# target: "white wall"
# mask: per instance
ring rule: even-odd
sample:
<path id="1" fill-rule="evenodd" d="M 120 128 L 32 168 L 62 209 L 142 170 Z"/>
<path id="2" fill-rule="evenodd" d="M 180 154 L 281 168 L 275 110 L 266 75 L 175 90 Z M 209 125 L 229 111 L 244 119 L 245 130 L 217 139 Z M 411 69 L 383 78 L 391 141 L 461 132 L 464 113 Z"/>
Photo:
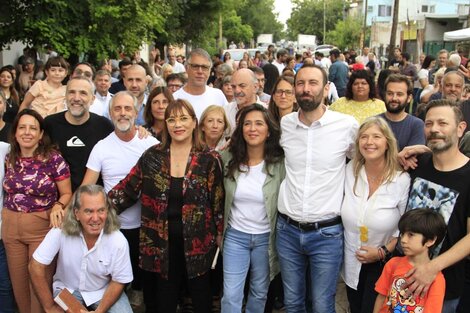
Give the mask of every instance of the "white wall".
<path id="1" fill-rule="evenodd" d="M 23 53 L 23 49 L 27 46 L 20 42 L 13 42 L 7 49 L 0 51 L 0 66 L 3 66 L 11 64 L 12 65 L 16 65 L 18 59 Z"/>

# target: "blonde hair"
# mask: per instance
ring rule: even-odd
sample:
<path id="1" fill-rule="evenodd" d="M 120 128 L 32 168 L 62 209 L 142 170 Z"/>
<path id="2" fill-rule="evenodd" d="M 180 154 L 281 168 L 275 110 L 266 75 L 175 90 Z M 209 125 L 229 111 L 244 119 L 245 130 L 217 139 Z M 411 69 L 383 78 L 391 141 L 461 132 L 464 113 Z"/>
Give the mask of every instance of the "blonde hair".
<path id="1" fill-rule="evenodd" d="M 355 178 L 353 192 L 355 193 L 357 182 L 361 168 L 365 164 L 365 160 L 360 151 L 359 146 L 359 141 L 362 134 L 372 126 L 377 126 L 386 139 L 387 143 L 387 148 L 384 156 L 385 160 L 385 164 L 383 180 L 385 182 L 391 182 L 398 172 L 402 172 L 402 169 L 398 161 L 398 154 L 397 141 L 388 123 L 382 118 L 374 116 L 366 119 L 359 128 L 357 137 L 355 143 L 355 156 L 353 160 L 353 173 Z"/>
<path id="2" fill-rule="evenodd" d="M 209 105 L 203 112 L 200 118 L 199 124 L 197 129 L 199 140 L 201 143 L 206 144 L 204 131 L 203 133 L 202 129 L 203 125 L 209 114 L 215 112 L 220 113 L 223 115 L 223 119 L 225 124 L 224 129 L 224 134 L 223 132 L 222 137 L 225 135 L 230 135 L 231 129 L 230 124 L 226 115 L 225 111 L 223 107 L 218 105 Z"/>

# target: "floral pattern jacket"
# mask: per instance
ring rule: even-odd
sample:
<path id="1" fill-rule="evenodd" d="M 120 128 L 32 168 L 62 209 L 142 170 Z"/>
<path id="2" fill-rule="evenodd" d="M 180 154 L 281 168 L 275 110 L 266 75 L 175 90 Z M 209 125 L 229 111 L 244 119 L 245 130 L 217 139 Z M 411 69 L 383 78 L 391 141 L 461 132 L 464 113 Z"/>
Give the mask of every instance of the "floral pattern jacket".
<path id="1" fill-rule="evenodd" d="M 140 239 L 140 267 L 145 270 L 159 273 L 164 278 L 168 277 L 169 262 L 168 225 L 167 211 L 170 183 L 170 150 L 160 150 L 160 144 L 147 150 L 125 178 L 108 193 L 119 214 L 140 199 L 142 205 Z M 223 178 L 220 157 L 216 152 L 202 151 L 191 151 L 189 156 L 183 183 L 183 192 L 184 204 L 182 209 L 184 248 L 188 278 L 194 278 L 207 272 L 210 268 L 217 248 L 216 240 L 217 234 L 222 234 L 224 225 L 223 218 L 224 197 Z"/>

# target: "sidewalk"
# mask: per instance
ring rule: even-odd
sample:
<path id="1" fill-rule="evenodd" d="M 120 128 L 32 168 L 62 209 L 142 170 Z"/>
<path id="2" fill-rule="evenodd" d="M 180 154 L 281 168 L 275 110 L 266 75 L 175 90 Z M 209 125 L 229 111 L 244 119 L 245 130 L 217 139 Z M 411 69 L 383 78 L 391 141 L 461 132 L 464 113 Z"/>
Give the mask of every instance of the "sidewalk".
<path id="1" fill-rule="evenodd" d="M 337 286 L 336 303 L 336 313 L 348 313 L 349 311 L 349 307 L 347 298 L 345 284 L 341 279 L 340 277 L 340 281 L 339 281 Z M 134 310 L 134 313 L 143 313 L 144 311 L 143 307 L 141 307 Z M 285 310 L 274 310 L 273 313 L 285 313 Z"/>

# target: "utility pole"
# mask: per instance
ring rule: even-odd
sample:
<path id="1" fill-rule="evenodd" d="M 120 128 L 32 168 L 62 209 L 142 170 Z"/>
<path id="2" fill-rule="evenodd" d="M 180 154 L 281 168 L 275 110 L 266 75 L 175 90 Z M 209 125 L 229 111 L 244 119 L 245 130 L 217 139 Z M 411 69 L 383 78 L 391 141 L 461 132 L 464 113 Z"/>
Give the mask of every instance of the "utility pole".
<path id="1" fill-rule="evenodd" d="M 326 44 L 326 0 L 323 0 L 323 44 Z"/>
<path id="2" fill-rule="evenodd" d="M 393 54 L 396 40 L 397 26 L 398 22 L 399 4 L 399 0 L 394 0 L 393 14 L 392 25 L 390 41 L 389 46 L 389 52 L 388 59 L 389 61 L 393 59 Z"/>
<path id="3" fill-rule="evenodd" d="M 219 13 L 219 37 L 218 48 L 222 48 L 223 37 L 222 22 L 222 15 L 223 14 Z"/>
<path id="4" fill-rule="evenodd" d="M 360 38 L 360 44 L 359 42 L 360 47 L 359 48 L 361 49 L 365 46 L 364 41 L 365 43 L 365 39 L 367 27 L 367 18 L 368 4 L 368 0 L 365 0 L 365 4 L 364 15 L 363 25 Z"/>

